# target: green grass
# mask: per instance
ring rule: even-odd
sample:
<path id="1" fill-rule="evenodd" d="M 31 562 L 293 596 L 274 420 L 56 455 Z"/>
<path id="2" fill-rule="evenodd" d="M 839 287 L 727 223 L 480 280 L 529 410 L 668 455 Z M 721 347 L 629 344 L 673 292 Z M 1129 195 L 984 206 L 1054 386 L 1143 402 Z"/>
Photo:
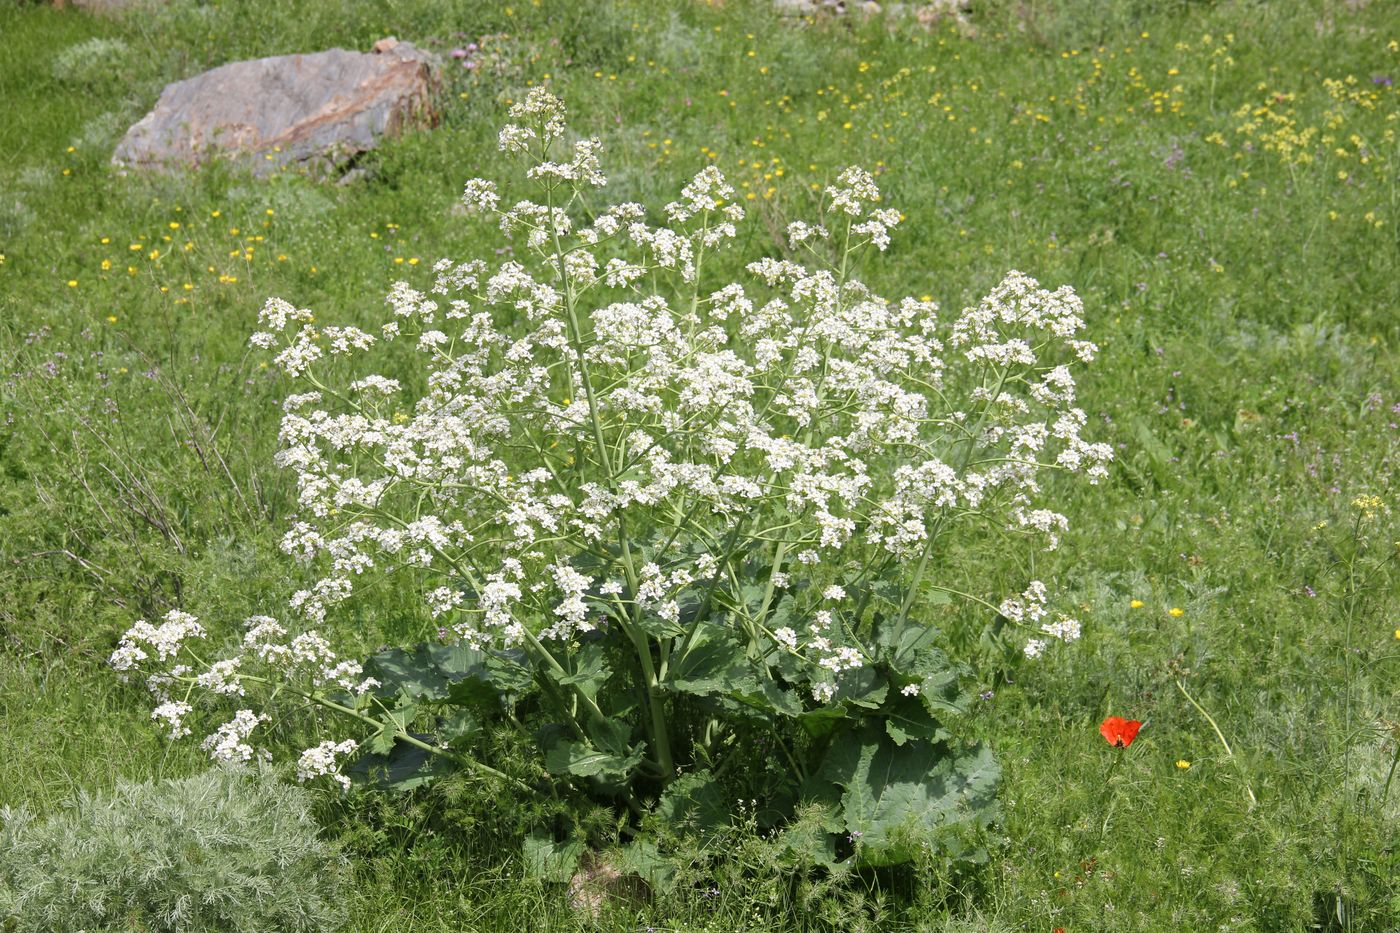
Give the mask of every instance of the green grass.
<path id="1" fill-rule="evenodd" d="M 271 467 L 281 386 L 244 348 L 262 300 L 276 294 L 337 320 L 372 320 L 390 282 L 443 256 L 475 257 L 488 230 L 451 209 L 465 179 L 493 171 L 495 125 L 527 82 L 547 80 L 570 104 L 576 128 L 603 136 L 614 197 L 660 203 L 711 158 L 750 194 L 752 247 L 812 207 L 813 190 L 850 162 L 880 168 L 887 199 L 909 215 L 886 259 L 863 273 L 889 292 L 931 294 L 953 313 L 1012 267 L 1082 292 L 1101 356 L 1081 390 L 1095 438 L 1118 444 L 1120 462 L 1105 486 L 1069 492 L 1073 533 L 1033 568 L 1082 603 L 1084 642 L 997 685 L 970 720 L 1003 759 L 1002 819 L 986 865 L 949 874 L 936 869 L 839 888 L 774 892 L 754 840 L 742 842 L 718 895 L 672 899 L 616 919 L 617 929 L 1223 930 L 1390 929 L 1400 926 L 1400 785 L 1382 799 L 1399 738 L 1395 491 L 1400 459 L 1400 83 L 1400 26 L 1386 3 L 1171 2 L 979 4 L 976 36 L 851 19 L 809 24 L 777 20 L 759 3 L 359 2 L 200 4 L 175 0 L 155 12 L 108 20 L 30 5 L 0 8 L 0 255 L 0 720 L 1 802 L 51 810 L 76 788 L 200 769 L 198 749 L 166 745 L 146 722 L 144 698 L 105 669 L 105 658 L 130 622 L 176 603 L 211 621 L 275 609 L 296 583 L 275 547 L 291 507 L 287 479 Z M 362 49 L 387 33 L 442 51 L 486 35 L 494 57 L 478 77 L 450 67 L 440 127 L 387 143 L 368 162 L 369 178 L 341 188 L 287 176 L 259 182 L 223 166 L 185 177 L 121 177 L 106 164 L 119 133 L 151 105 L 163 84 L 235 59 L 339 45 Z M 411 800 L 325 802 L 328 831 L 344 836 L 357 862 L 356 930 L 574 928 L 560 889 L 522 880 L 510 831 L 445 793 Z M 383 592 L 339 620 L 346 640 L 367 647 L 417 635 L 426 625 L 404 594 Z M 55 52 L 96 36 L 125 43 L 101 79 L 54 71 Z M 1111 751 L 1095 730 L 1106 713 L 1149 721 L 1131 750 Z M 989 551 L 988 572 L 1016 581 L 1031 569 Z M 1220 727 L 1235 758 L 1173 684 L 1178 677 Z M 1376 494 L 1391 510 L 1364 522 L 1352 501 Z"/>

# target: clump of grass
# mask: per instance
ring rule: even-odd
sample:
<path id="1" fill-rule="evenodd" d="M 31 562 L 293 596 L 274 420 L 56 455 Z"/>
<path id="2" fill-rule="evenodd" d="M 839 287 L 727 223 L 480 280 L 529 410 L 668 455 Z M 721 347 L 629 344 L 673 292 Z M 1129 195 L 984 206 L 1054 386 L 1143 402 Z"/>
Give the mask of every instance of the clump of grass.
<path id="1" fill-rule="evenodd" d="M 306 790 L 279 783 L 271 773 L 215 768 L 199 776 L 160 783 L 120 783 L 109 794 L 80 793 L 67 809 L 43 821 L 26 809 L 0 808 L 0 920 L 8 932 L 130 928 L 153 931 L 318 931 L 335 929 L 342 920 L 340 904 L 341 860 L 333 845 L 319 839 Z"/>

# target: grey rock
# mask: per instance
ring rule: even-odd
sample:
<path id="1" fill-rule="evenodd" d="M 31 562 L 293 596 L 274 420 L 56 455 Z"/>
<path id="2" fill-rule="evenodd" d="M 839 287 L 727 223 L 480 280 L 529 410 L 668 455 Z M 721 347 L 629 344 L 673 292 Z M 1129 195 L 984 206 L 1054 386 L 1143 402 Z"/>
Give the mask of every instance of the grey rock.
<path id="1" fill-rule="evenodd" d="M 408 43 L 386 38 L 375 44 L 373 54 L 334 49 L 315 53 L 265 58 L 228 64 L 166 87 L 153 110 L 128 130 L 111 159 L 119 167 L 144 169 L 195 166 L 221 156 L 248 158 L 256 174 L 269 174 L 287 167 L 328 168 L 341 165 L 377 145 L 379 138 L 435 122 L 436 66 L 431 56 Z"/>

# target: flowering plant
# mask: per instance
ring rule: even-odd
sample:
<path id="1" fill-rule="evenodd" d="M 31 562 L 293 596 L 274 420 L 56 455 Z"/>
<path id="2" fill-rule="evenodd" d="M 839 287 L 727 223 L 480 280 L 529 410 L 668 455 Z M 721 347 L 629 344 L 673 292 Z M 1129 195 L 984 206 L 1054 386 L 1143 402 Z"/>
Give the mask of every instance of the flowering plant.
<path id="1" fill-rule="evenodd" d="M 184 614 L 133 628 L 113 658 L 118 669 L 147 671 L 173 735 L 182 734 L 192 689 L 242 697 L 251 688 L 322 704 L 371 731 L 369 754 L 394 778 L 420 780 L 435 757 L 501 777 L 476 751 L 483 723 L 508 721 L 540 749 L 548 776 L 643 811 L 648 798 L 670 815 L 710 812 L 738 786 L 764 795 L 777 821 L 803 797 L 832 804 L 832 829 L 874 864 L 908 859 L 925 832 L 987 811 L 997 769 L 987 749 L 955 748 L 945 725 L 959 712 L 958 673 L 920 607 L 956 597 L 1027 631 L 1027 656 L 1080 634 L 1076 620 L 1050 617 L 1041 582 L 998 604 L 933 579 L 942 544 L 955 535 L 1001 533 L 1054 548 L 1067 519 L 1043 504 L 1041 476 L 1052 469 L 1103 477 L 1111 450 L 1083 440 L 1070 363 L 1091 359 L 1077 296 L 1013 272 L 982 301 L 948 321 L 928 299 L 886 300 L 853 275 L 860 255 L 885 250 L 902 215 L 884 204 L 872 175 L 851 167 L 826 189 L 821 224 L 791 223 L 783 253 L 750 261 L 744 282 L 710 283 L 705 273 L 733 243 L 744 212 L 718 168 L 706 167 L 656 219 L 635 202 L 597 209 L 591 200 L 605 183 L 596 138 L 567 143 L 563 103 L 538 87 L 512 109 L 499 149 L 522 159 L 535 198 L 508 202 L 488 180 L 465 185 L 467 207 L 496 215 L 505 236 L 523 240 L 526 262 L 439 261 L 427 293 L 399 281 L 387 297 L 391 318 L 376 331 L 317 324 L 310 311 L 271 299 L 253 339 L 303 391 L 286 398 L 278 463 L 296 474 L 300 515 L 283 540 L 284 551 L 318 571 L 290 606 L 314 626 L 373 574 L 401 570 L 418 575 L 442 641 L 347 662 L 313 628 L 291 638 L 282 622 L 251 619 L 241 653 L 207 664 L 192 649 L 200 624 Z M 411 342 L 423 372 L 402 380 L 370 372 L 338 381 L 339 358 L 372 353 L 388 342 Z M 262 713 L 245 709 L 205 742 L 215 756 L 249 757 Z M 306 750 L 298 773 L 335 776 L 360 745 L 350 738 Z"/>

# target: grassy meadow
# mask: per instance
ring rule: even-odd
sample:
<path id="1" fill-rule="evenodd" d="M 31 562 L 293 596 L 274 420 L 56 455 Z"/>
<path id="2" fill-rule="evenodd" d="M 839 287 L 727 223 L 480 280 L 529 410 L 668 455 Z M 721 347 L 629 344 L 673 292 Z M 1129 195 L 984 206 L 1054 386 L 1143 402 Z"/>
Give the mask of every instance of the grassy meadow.
<path id="1" fill-rule="evenodd" d="M 197 773 L 207 765 L 196 741 L 168 744 L 149 720 L 144 690 L 120 683 L 105 661 L 129 624 L 180 605 L 230 636 L 246 615 L 280 610 L 299 577 L 277 548 L 295 500 L 290 478 L 271 465 L 285 384 L 246 344 L 264 299 L 275 295 L 345 323 L 376 321 L 395 279 L 425 283 L 437 258 L 492 258 L 505 247 L 491 225 L 456 206 L 465 180 L 496 173 L 495 135 L 509 103 L 544 82 L 569 103 L 573 127 L 603 139 L 610 196 L 660 206 L 705 164 L 717 164 L 745 198 L 744 254 L 762 250 L 790 220 L 811 218 L 822 186 L 853 162 L 877 171 L 886 200 L 908 215 L 888 252 L 861 273 L 889 293 L 930 295 L 953 314 L 1014 269 L 1080 291 L 1099 356 L 1080 385 L 1090 440 L 1113 443 L 1118 459 L 1104 485 L 1065 488 L 1071 532 L 1032 566 L 986 547 L 981 575 L 1016 582 L 1032 572 L 1073 596 L 1085 625 L 1082 642 L 985 684 L 969 726 L 1001 756 L 1001 812 L 982 864 L 926 867 L 839 883 L 771 875 L 761 839 L 736 835 L 732 855 L 707 884 L 606 912 L 601 927 L 620 930 L 1213 930 L 1400 930 L 1400 303 L 1400 12 L 1391 1 L 1032 0 L 977 3 L 968 25 L 862 17 L 794 19 L 742 0 L 369 0 L 172 2 L 108 19 L 29 3 L 0 8 L 0 803 L 54 813 L 77 789 Z M 222 163 L 187 175 L 121 176 L 108 163 L 117 140 L 171 82 L 232 60 L 334 47 L 363 49 L 391 34 L 445 56 L 440 125 L 384 143 L 343 186 L 287 173 L 262 180 Z M 342 842 L 354 868 L 353 931 L 583 929 L 559 886 L 526 879 L 520 865 L 517 815 L 452 783 L 400 797 L 321 793 L 326 837 Z M 332 618 L 341 643 L 370 652 L 435 630 L 415 595 L 385 586 Z M 1147 723 L 1129 750 L 1109 749 L 1096 728 L 1111 713 Z M 469 70 L 446 55 L 470 41 L 481 47 Z"/>

